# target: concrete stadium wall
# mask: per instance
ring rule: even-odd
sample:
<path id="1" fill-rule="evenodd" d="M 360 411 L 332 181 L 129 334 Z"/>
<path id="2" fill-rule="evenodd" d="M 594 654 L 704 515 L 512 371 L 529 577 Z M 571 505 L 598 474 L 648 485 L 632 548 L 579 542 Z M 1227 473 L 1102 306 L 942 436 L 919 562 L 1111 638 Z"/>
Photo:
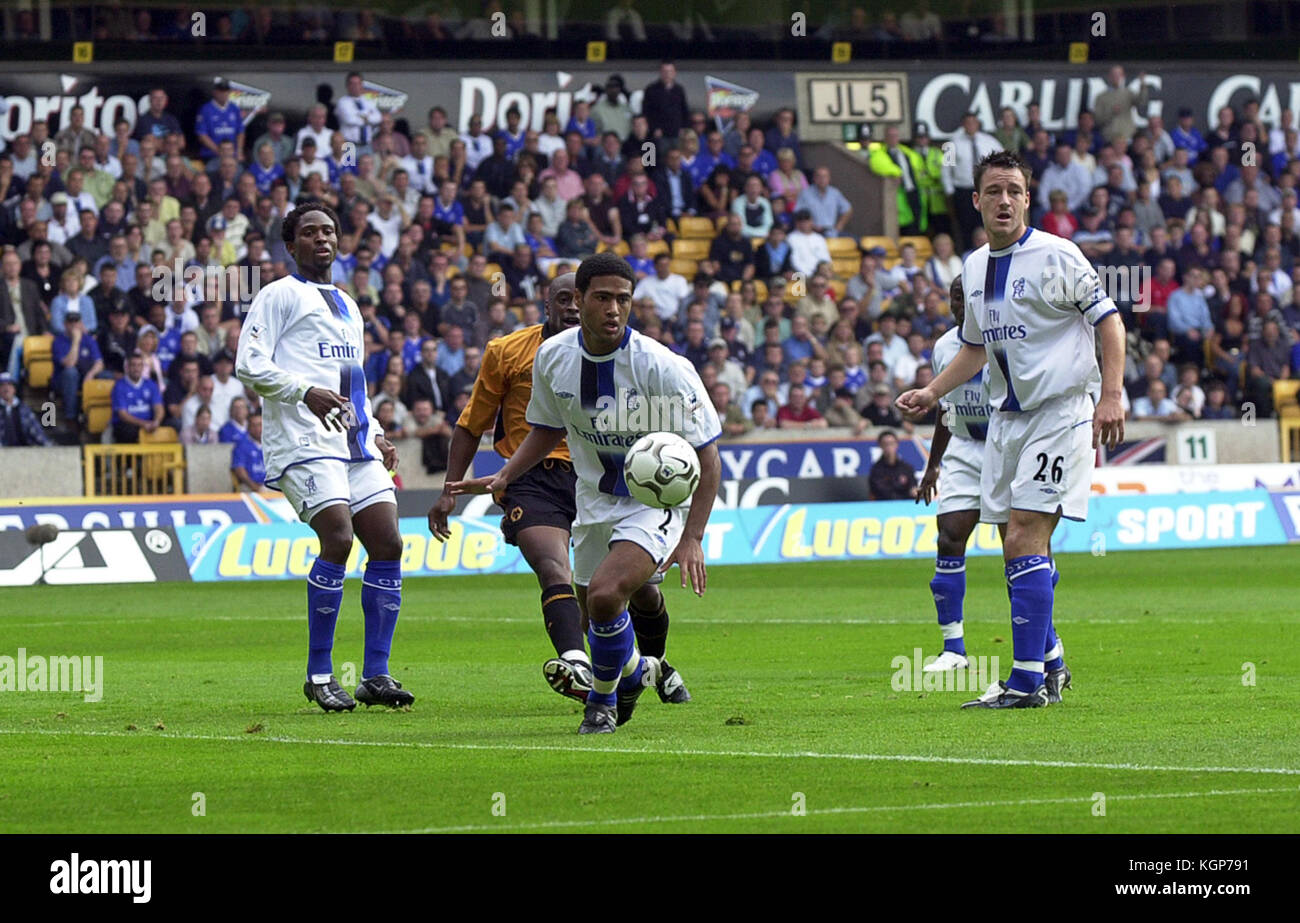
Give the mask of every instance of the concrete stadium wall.
<path id="1" fill-rule="evenodd" d="M 0 449 L 0 497 L 9 498 L 38 497 L 80 497 L 84 490 L 82 453 L 79 447 L 52 447 L 8 447 Z"/>

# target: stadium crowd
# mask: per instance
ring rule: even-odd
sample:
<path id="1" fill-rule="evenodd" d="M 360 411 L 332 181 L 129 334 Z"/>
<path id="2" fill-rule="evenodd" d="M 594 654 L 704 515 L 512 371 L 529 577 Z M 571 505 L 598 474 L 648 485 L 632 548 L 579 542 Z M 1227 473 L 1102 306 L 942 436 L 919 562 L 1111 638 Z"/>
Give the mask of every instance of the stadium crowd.
<path id="1" fill-rule="evenodd" d="M 637 274 L 632 326 L 676 349 L 698 368 L 731 437 L 757 429 L 914 428 L 893 408 L 896 395 L 929 379 L 931 346 L 951 323 L 947 290 L 966 252 L 984 242 L 970 198 L 973 159 L 1003 147 L 1021 149 L 1032 169 L 1033 226 L 1073 239 L 1097 267 L 1137 267 L 1139 283 L 1115 294 L 1130 334 L 1126 394 L 1134 419 L 1232 418 L 1248 400 L 1262 417 L 1272 412 L 1272 383 L 1300 367 L 1300 243 L 1296 180 L 1300 173 L 1300 141 L 1289 111 L 1275 127 L 1258 123 L 1258 102 L 1222 110 L 1216 126 L 1198 126 L 1190 111 L 1137 131 L 1122 69 L 1073 131 L 1045 131 L 1032 104 L 1023 123 L 1008 108 L 990 135 L 968 114 L 947 158 L 919 124 L 909 145 L 893 130 L 868 149 L 864 169 L 897 178 L 901 239 L 846 237 L 853 210 L 827 167 L 809 168 L 789 108 L 759 126 L 745 113 L 721 128 L 691 103 L 668 61 L 634 113 L 623 78 L 610 76 L 598 101 L 577 103 L 565 125 L 550 111 L 540 132 L 521 124 L 515 111 L 492 133 L 475 116 L 463 134 L 434 106 L 419 125 L 378 110 L 354 72 L 332 107 L 315 104 L 301 126 L 274 112 L 249 132 L 220 77 L 192 128 L 192 146 L 160 87 L 133 129 L 124 119 L 110 136 L 87 128 L 77 108 L 57 131 L 38 121 L 0 153 L 0 367 L 19 385 L 25 339 L 53 334 L 51 385 L 69 431 L 81 438 L 83 382 L 112 380 L 110 439 L 127 442 L 166 426 L 191 442 L 242 440 L 258 403 L 231 375 L 241 319 L 257 287 L 293 271 L 279 228 L 296 202 L 323 198 L 343 223 L 333 278 L 355 298 L 365 319 L 371 410 L 392 435 L 423 438 L 426 470 L 442 470 L 451 426 L 469 395 L 487 340 L 538 320 L 547 279 L 600 249 L 624 254 Z M 204 267 L 205 279 L 156 298 L 163 267 Z M 4 445 L 33 441 L 34 430 L 2 409 Z M 56 146 L 53 164 L 37 156 L 48 139 Z"/>

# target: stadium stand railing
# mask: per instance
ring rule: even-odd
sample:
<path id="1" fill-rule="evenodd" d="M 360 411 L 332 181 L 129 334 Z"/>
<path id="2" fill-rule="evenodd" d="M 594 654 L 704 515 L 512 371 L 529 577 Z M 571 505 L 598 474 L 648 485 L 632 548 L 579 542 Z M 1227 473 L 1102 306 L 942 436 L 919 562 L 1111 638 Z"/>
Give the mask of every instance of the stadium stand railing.
<path id="1" fill-rule="evenodd" d="M 183 494 L 185 490 L 184 477 L 185 463 L 183 446 L 179 443 L 175 429 L 161 426 L 153 435 L 141 433 L 142 440 L 168 440 L 152 442 L 146 441 L 136 445 L 123 444 L 87 445 L 83 447 L 85 496 L 90 497 Z"/>

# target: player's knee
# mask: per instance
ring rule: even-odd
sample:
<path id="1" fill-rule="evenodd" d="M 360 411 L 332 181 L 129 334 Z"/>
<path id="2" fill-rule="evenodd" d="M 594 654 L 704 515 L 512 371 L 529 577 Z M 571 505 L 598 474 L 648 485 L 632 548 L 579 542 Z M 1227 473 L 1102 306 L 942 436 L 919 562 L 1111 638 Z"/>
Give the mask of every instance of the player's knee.
<path id="1" fill-rule="evenodd" d="M 638 588 L 631 596 L 629 604 L 641 610 L 658 610 L 661 594 L 657 585 L 647 583 Z"/>
<path id="2" fill-rule="evenodd" d="M 590 617 L 594 621 L 607 621 L 617 616 L 624 609 L 626 598 L 620 592 L 616 585 L 599 585 L 594 583 L 588 587 L 586 598 L 586 607 Z"/>
<path id="3" fill-rule="evenodd" d="M 546 556 L 536 562 L 535 571 L 543 588 L 560 584 L 569 584 L 572 580 L 572 575 L 566 559 L 550 556 Z"/>
<path id="4" fill-rule="evenodd" d="M 367 549 L 368 558 L 372 560 L 392 561 L 401 559 L 403 544 L 400 534 L 395 533 L 378 539 L 373 539 Z"/>
<path id="5" fill-rule="evenodd" d="M 327 531 L 320 535 L 320 542 L 321 546 L 320 557 L 335 563 L 344 563 L 350 554 L 354 538 L 351 527 L 338 527 Z"/>

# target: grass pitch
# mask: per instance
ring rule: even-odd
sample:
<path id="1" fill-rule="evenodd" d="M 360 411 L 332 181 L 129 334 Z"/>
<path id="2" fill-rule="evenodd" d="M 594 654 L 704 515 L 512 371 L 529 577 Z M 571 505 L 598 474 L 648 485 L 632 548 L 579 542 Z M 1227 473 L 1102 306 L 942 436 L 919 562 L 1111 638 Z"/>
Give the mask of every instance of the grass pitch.
<path id="1" fill-rule="evenodd" d="M 1007 713 L 958 710 L 966 692 L 895 690 L 894 657 L 940 651 L 926 561 L 714 568 L 704 601 L 678 589 L 675 569 L 666 584 L 672 623 L 669 652 L 696 700 L 668 707 L 647 691 L 632 722 L 610 737 L 578 738 L 580 709 L 546 688 L 539 667 L 549 654 L 531 576 L 407 579 L 393 658 L 394 673 L 418 698 L 413 710 L 325 715 L 301 696 L 307 637 L 302 583 L 5 589 L 0 597 L 0 655 L 103 655 L 104 699 L 88 704 L 79 693 L 0 692 L 0 832 L 349 832 L 426 831 L 851 832 L 1297 832 L 1300 828 L 1300 741 L 1295 734 L 1300 678 L 1294 548 L 1254 548 L 1061 557 L 1056 619 L 1076 681 L 1061 706 Z M 971 655 L 999 656 L 1003 678 L 1011 669 L 1010 628 L 1000 560 L 969 559 L 966 638 Z M 362 659 L 359 584 L 349 581 L 336 644 L 335 672 Z"/>

